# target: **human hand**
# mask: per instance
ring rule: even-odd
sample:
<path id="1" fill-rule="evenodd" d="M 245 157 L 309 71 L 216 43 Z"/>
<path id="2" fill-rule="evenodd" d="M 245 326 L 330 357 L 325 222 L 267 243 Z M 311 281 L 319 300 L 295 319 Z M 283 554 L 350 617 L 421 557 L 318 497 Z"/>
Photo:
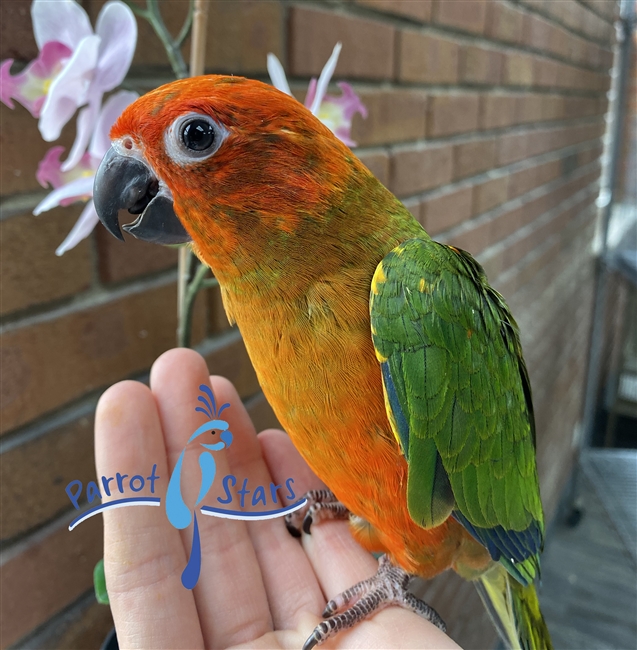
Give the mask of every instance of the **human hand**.
<path id="1" fill-rule="evenodd" d="M 377 571 L 377 561 L 351 538 L 346 522 L 328 521 L 316 525 L 299 541 L 289 534 L 282 518 L 250 522 L 207 517 L 198 517 L 202 552 L 201 576 L 192 592 L 182 587 L 181 576 L 191 547 L 192 525 L 181 532 L 170 525 L 163 507 L 112 508 L 104 512 L 104 557 L 107 586 L 120 648 L 281 648 L 299 650 L 320 620 L 326 601 Z M 232 407 L 223 413 L 235 438 L 231 446 L 215 455 L 218 474 L 247 477 L 252 485 L 282 484 L 291 475 L 297 494 L 324 487 L 295 450 L 289 438 L 282 431 L 268 430 L 258 435 L 231 382 L 221 377 L 209 377 L 204 359 L 193 350 L 175 349 L 160 356 L 151 369 L 150 389 L 139 382 L 125 381 L 112 386 L 101 396 L 96 415 L 96 464 L 98 476 L 133 475 L 157 462 L 158 479 L 154 495 L 164 499 L 169 477 L 187 437 L 202 422 L 192 407 L 199 385 L 210 382 L 219 405 L 228 401 Z M 327 641 L 322 648 L 459 648 L 453 641 L 432 624 L 407 610 L 391 607 Z M 197 470 L 182 475 L 183 492 L 196 495 L 200 474 Z"/>

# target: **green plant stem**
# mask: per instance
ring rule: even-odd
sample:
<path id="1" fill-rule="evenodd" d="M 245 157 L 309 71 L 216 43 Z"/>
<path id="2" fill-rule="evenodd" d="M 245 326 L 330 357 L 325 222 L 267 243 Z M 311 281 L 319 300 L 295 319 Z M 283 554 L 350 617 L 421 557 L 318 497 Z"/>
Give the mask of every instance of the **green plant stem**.
<path id="1" fill-rule="evenodd" d="M 188 75 L 188 70 L 180 49 L 178 41 L 174 39 L 166 27 L 160 12 L 158 4 L 158 0 L 147 0 L 147 4 L 148 20 L 153 27 L 155 31 L 165 48 L 170 63 L 177 78 L 186 78 Z"/>
<path id="2" fill-rule="evenodd" d="M 216 277 L 212 277 L 203 280 L 201 286 L 202 289 L 209 289 L 214 288 L 219 286 L 219 282 Z"/>
<path id="3" fill-rule="evenodd" d="M 191 343 L 192 316 L 193 314 L 195 299 L 200 289 L 210 280 L 216 280 L 215 278 L 211 278 L 206 281 L 205 276 L 209 270 L 207 266 L 197 261 L 198 267 L 191 282 L 187 286 L 184 302 L 183 314 L 181 315 L 178 331 L 178 343 L 180 347 L 190 347 Z"/>
<path id="4" fill-rule="evenodd" d="M 146 0 L 146 9 L 141 8 L 131 0 L 124 0 L 134 13 L 148 21 L 163 45 L 175 76 L 180 79 L 188 77 L 188 70 L 180 48 L 192 29 L 193 34 L 191 74 L 195 75 L 202 74 L 205 49 L 205 27 L 207 19 L 207 7 L 204 0 L 190 0 L 188 13 L 180 31 L 175 39 L 167 28 L 162 17 L 158 0 Z M 189 347 L 191 340 L 192 315 L 196 296 L 200 289 L 217 286 L 218 282 L 213 278 L 204 279 L 208 268 L 195 259 L 194 262 L 196 270 L 193 271 L 193 256 L 188 245 L 179 249 L 178 280 L 178 317 L 177 342 L 179 346 Z M 197 12 L 197 25 L 193 26 L 193 20 Z"/>
<path id="5" fill-rule="evenodd" d="M 178 46 L 181 47 L 181 46 L 189 34 L 192 26 L 194 10 L 194 0 L 190 0 L 190 4 L 188 14 L 180 31 L 180 32 L 175 40 Z"/>
<path id="6" fill-rule="evenodd" d="M 147 10 L 140 7 L 136 3 L 131 0 L 123 0 L 124 3 L 137 15 L 145 19 L 145 20 L 149 20 L 149 15 Z"/>
<path id="7" fill-rule="evenodd" d="M 180 48 L 190 31 L 192 25 L 193 13 L 193 4 L 192 0 L 190 4 L 188 14 L 177 38 L 173 38 L 163 21 L 157 0 L 147 0 L 146 9 L 142 8 L 131 0 L 123 0 L 127 4 L 135 14 L 149 22 L 163 45 L 174 73 L 177 78 L 184 78 L 188 76 L 188 70 L 182 54 Z"/>

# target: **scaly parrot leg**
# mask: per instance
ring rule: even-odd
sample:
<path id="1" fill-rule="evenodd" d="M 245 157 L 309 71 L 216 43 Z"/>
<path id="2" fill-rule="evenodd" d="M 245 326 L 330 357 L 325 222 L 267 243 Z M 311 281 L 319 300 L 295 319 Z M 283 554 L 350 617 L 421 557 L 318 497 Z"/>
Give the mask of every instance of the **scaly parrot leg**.
<path id="1" fill-rule="evenodd" d="M 379 567 L 376 575 L 353 586 L 340 594 L 328 603 L 323 613 L 326 620 L 320 623 L 314 630 L 303 646 L 303 650 L 311 650 L 342 630 L 348 629 L 389 605 L 399 605 L 422 616 L 445 632 L 447 627 L 437 612 L 424 602 L 406 590 L 413 576 L 399 567 L 393 565 L 386 554 L 379 559 Z M 346 609 L 351 602 L 355 603 Z"/>
<path id="2" fill-rule="evenodd" d="M 301 537 L 301 528 L 305 533 L 310 534 L 311 525 L 327 519 L 347 519 L 350 514 L 346 507 L 338 501 L 333 493 L 328 489 L 308 491 L 304 496 L 307 500 L 307 504 L 302 508 L 290 514 L 285 517 L 286 526 L 291 534 L 296 537 Z"/>

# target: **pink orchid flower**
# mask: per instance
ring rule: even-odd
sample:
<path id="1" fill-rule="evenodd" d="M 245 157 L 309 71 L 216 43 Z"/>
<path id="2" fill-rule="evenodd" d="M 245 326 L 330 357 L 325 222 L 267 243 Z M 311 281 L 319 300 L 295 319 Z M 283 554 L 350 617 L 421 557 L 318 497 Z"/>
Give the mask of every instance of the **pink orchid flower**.
<path id="1" fill-rule="evenodd" d="M 121 83 L 130 67 L 137 40 L 137 24 L 131 9 L 118 0 L 107 2 L 99 13 L 94 34 L 86 11 L 73 0 L 33 0 L 31 11 L 35 39 L 40 51 L 39 56 L 21 74 L 10 76 L 11 60 L 4 61 L 0 66 L 0 100 L 11 108 L 15 99 L 39 119 L 39 129 L 44 141 L 53 141 L 59 137 L 62 129 L 80 107 L 87 105 L 78 115 L 76 138 L 68 158 L 61 166 L 62 171 L 68 171 L 77 165 L 83 156 L 99 115 L 103 94 L 113 89 Z"/>
<path id="2" fill-rule="evenodd" d="M 305 101 L 305 106 L 343 142 L 352 148 L 357 145 L 351 138 L 352 117 L 358 112 L 366 119 L 367 109 L 349 84 L 343 82 L 337 83 L 343 94 L 339 97 L 331 96 L 326 94 L 329 83 L 336 67 L 342 46 L 341 42 L 337 43 L 330 57 L 321 72 L 318 82 L 315 77 L 311 79 Z M 267 68 L 273 85 L 279 90 L 289 95 L 292 94 L 283 68 L 279 60 L 274 54 L 270 53 L 267 58 Z"/>
<path id="3" fill-rule="evenodd" d="M 36 177 L 43 187 L 51 186 L 55 189 L 37 205 L 33 213 L 37 215 L 58 206 L 65 206 L 77 201 L 89 200 L 71 231 L 56 251 L 56 255 L 60 256 L 74 247 L 91 233 L 99 220 L 92 201 L 94 177 L 101 161 L 111 144 L 109 136 L 110 129 L 125 108 L 138 98 L 137 92 L 120 91 L 109 98 L 98 115 L 88 151 L 81 157 L 77 165 L 67 172 L 59 159 L 65 148 L 59 146 L 51 148 L 39 164 Z"/>

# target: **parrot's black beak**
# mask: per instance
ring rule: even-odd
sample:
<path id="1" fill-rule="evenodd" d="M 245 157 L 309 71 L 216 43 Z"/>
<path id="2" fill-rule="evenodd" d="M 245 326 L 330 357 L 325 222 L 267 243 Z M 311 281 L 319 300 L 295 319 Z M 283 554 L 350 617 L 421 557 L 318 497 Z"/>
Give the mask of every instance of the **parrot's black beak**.
<path id="1" fill-rule="evenodd" d="M 145 163 L 137 157 L 122 155 L 112 146 L 103 158 L 95 177 L 93 197 L 94 205 L 100 220 L 111 234 L 123 241 L 124 239 L 120 229 L 118 215 L 119 210 L 126 209 L 132 214 L 140 214 L 135 222 L 122 227 L 138 239 L 159 244 L 181 244 L 193 241 L 175 214 L 169 193 L 163 193 L 160 182 Z"/>

